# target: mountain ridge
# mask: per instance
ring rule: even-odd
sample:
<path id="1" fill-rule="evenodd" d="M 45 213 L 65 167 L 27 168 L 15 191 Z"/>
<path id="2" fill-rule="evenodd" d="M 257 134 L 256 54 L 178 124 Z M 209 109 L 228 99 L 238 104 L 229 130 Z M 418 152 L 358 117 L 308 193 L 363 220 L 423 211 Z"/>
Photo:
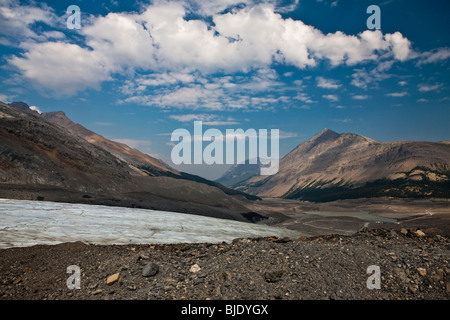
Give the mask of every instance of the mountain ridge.
<path id="1" fill-rule="evenodd" d="M 41 114 L 40 117 L 45 120 L 65 128 L 72 133 L 77 135 L 89 142 L 109 152 L 120 159 L 138 168 L 144 166 L 149 166 L 157 170 L 164 172 L 169 172 L 173 174 L 179 175 L 179 172 L 160 160 L 143 153 L 122 143 L 110 140 L 100 135 L 69 119 L 63 111 L 57 111 L 55 112 L 50 112 Z"/>
<path id="2" fill-rule="evenodd" d="M 279 197 L 309 200 L 319 199 L 310 195 L 320 189 L 322 199 L 326 189 L 335 193 L 338 187 L 340 196 L 331 197 L 329 201 L 344 198 L 360 197 L 355 195 L 357 189 L 360 196 L 370 196 L 369 191 L 360 191 L 369 187 L 374 196 L 402 195 L 399 178 L 404 180 L 403 186 L 410 188 L 412 192 L 404 192 L 404 196 L 449 196 L 448 186 L 450 162 L 450 146 L 446 143 L 407 141 L 381 142 L 353 133 L 345 133 L 339 134 L 329 129 L 325 129 L 308 140 L 301 143 L 280 160 L 280 172 L 270 177 L 254 176 L 232 186 L 236 189 L 263 197 Z M 379 184 L 379 188 L 370 184 L 374 183 Z M 433 188 L 440 189 L 434 193 Z"/>

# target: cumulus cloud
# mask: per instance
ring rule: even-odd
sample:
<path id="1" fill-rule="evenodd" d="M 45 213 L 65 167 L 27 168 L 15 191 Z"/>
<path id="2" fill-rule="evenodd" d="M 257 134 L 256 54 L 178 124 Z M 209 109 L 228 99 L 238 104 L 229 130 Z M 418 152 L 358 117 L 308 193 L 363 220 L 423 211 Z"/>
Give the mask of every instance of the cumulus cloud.
<path id="1" fill-rule="evenodd" d="M 275 1 L 242 1 L 246 6 L 238 6 L 224 13 L 219 9 L 235 5 L 236 1 L 214 1 L 217 7 L 197 4 L 200 11 L 209 16 L 213 24 L 206 19 L 187 19 L 188 8 L 194 6 L 195 2 L 189 2 L 190 6 L 181 2 L 158 2 L 147 6 L 141 13 L 110 13 L 105 16 L 91 17 L 90 22 L 79 31 L 84 38 L 84 44 L 75 44 L 60 40 L 63 35 L 53 32 L 46 36 L 58 41 L 35 43 L 27 43 L 24 54 L 10 59 L 9 63 L 18 69 L 23 77 L 43 89 L 48 89 L 58 94 L 70 95 L 88 88 L 99 89 L 102 82 L 112 79 L 115 74 L 131 74 L 136 70 L 164 75 L 149 78 L 142 86 L 157 85 L 172 81 L 188 82 L 193 79 L 179 79 L 176 75 L 198 72 L 202 74 L 244 72 L 269 69 L 274 62 L 292 66 L 302 69 L 315 66 L 322 60 L 333 66 L 358 64 L 376 60 L 382 57 L 402 61 L 408 59 L 411 50 L 409 41 L 398 32 L 384 35 L 381 31 L 365 31 L 357 35 L 347 35 L 340 31 L 327 34 L 301 21 L 282 17 L 279 3 Z M 162 103 L 175 102 L 185 98 L 187 105 L 193 106 L 212 92 L 201 86 L 191 86 L 154 98 Z M 51 23 L 53 16 L 46 16 L 41 8 L 30 21 L 41 19 Z M 267 84 L 272 86 L 274 79 L 268 79 Z M 289 5 L 297 6 L 297 0 Z M 147 100 L 144 96 L 138 99 L 133 100 Z M 331 83 L 331 87 L 339 86 Z"/>
<path id="2" fill-rule="evenodd" d="M 103 56 L 95 51 L 83 48 L 77 45 L 60 42 L 47 42 L 33 45 L 21 58 L 16 56 L 10 59 L 9 63 L 19 69 L 23 77 L 29 80 L 39 88 L 44 90 L 49 88 L 57 96 L 70 95 L 87 88 L 99 89 L 102 82 L 110 79 L 111 67 L 104 64 Z"/>

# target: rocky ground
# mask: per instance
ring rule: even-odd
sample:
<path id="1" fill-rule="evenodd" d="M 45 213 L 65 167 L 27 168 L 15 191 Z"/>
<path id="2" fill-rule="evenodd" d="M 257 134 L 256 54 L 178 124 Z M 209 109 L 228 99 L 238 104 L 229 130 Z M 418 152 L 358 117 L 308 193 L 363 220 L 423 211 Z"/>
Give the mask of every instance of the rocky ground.
<path id="1" fill-rule="evenodd" d="M 216 299 L 237 300 L 288 299 L 292 300 L 311 299 L 450 299 L 450 242 L 448 238 L 404 229 L 402 231 L 386 230 L 365 230 L 351 236 L 336 235 L 295 239 L 237 239 L 231 243 L 211 244 L 194 244 L 105 246 L 70 243 L 52 246 L 37 246 L 25 248 L 13 248 L 0 251 L 0 299 L 32 299 L 45 300 L 64 299 L 165 300 L 180 299 L 195 300 Z M 67 283 L 75 284 L 66 268 L 72 265 L 80 266 L 81 272 L 80 289 L 69 290 Z M 378 266 L 381 273 L 380 289 L 368 289 L 367 282 L 374 284 L 371 280 L 375 274 L 367 273 L 369 266 Z"/>

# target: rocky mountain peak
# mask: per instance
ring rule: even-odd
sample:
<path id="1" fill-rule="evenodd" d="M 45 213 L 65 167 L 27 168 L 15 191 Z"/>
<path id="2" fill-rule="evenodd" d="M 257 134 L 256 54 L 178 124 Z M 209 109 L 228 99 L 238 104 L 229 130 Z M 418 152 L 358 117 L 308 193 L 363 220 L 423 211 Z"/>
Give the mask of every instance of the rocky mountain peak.
<path id="1" fill-rule="evenodd" d="M 335 140 L 340 137 L 340 134 L 339 134 L 334 131 L 327 128 L 324 129 L 324 130 L 314 136 L 310 139 L 310 142 L 315 143 L 322 143 L 322 142 Z"/>
<path id="2" fill-rule="evenodd" d="M 29 105 L 24 102 L 14 102 L 7 104 L 12 107 L 31 114 L 38 115 L 39 115 L 39 112 L 36 111 L 31 109 Z"/>

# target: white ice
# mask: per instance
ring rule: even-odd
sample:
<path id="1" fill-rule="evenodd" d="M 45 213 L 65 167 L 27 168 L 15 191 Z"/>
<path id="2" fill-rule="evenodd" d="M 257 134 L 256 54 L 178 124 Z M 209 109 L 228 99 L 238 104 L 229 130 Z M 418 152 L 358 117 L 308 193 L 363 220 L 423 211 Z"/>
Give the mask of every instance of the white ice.
<path id="1" fill-rule="evenodd" d="M 246 238 L 271 236 L 278 237 L 297 237 L 302 234 L 296 231 L 263 225 L 179 213 L 140 209 L 78 204 L 74 204 L 38 201 L 0 199 L 0 248 L 21 247 L 42 244 L 54 244 L 79 241 L 86 243 L 99 244 L 146 244 L 169 243 L 196 243 L 203 242 L 216 243 L 224 241 L 230 241 L 236 238 Z"/>

